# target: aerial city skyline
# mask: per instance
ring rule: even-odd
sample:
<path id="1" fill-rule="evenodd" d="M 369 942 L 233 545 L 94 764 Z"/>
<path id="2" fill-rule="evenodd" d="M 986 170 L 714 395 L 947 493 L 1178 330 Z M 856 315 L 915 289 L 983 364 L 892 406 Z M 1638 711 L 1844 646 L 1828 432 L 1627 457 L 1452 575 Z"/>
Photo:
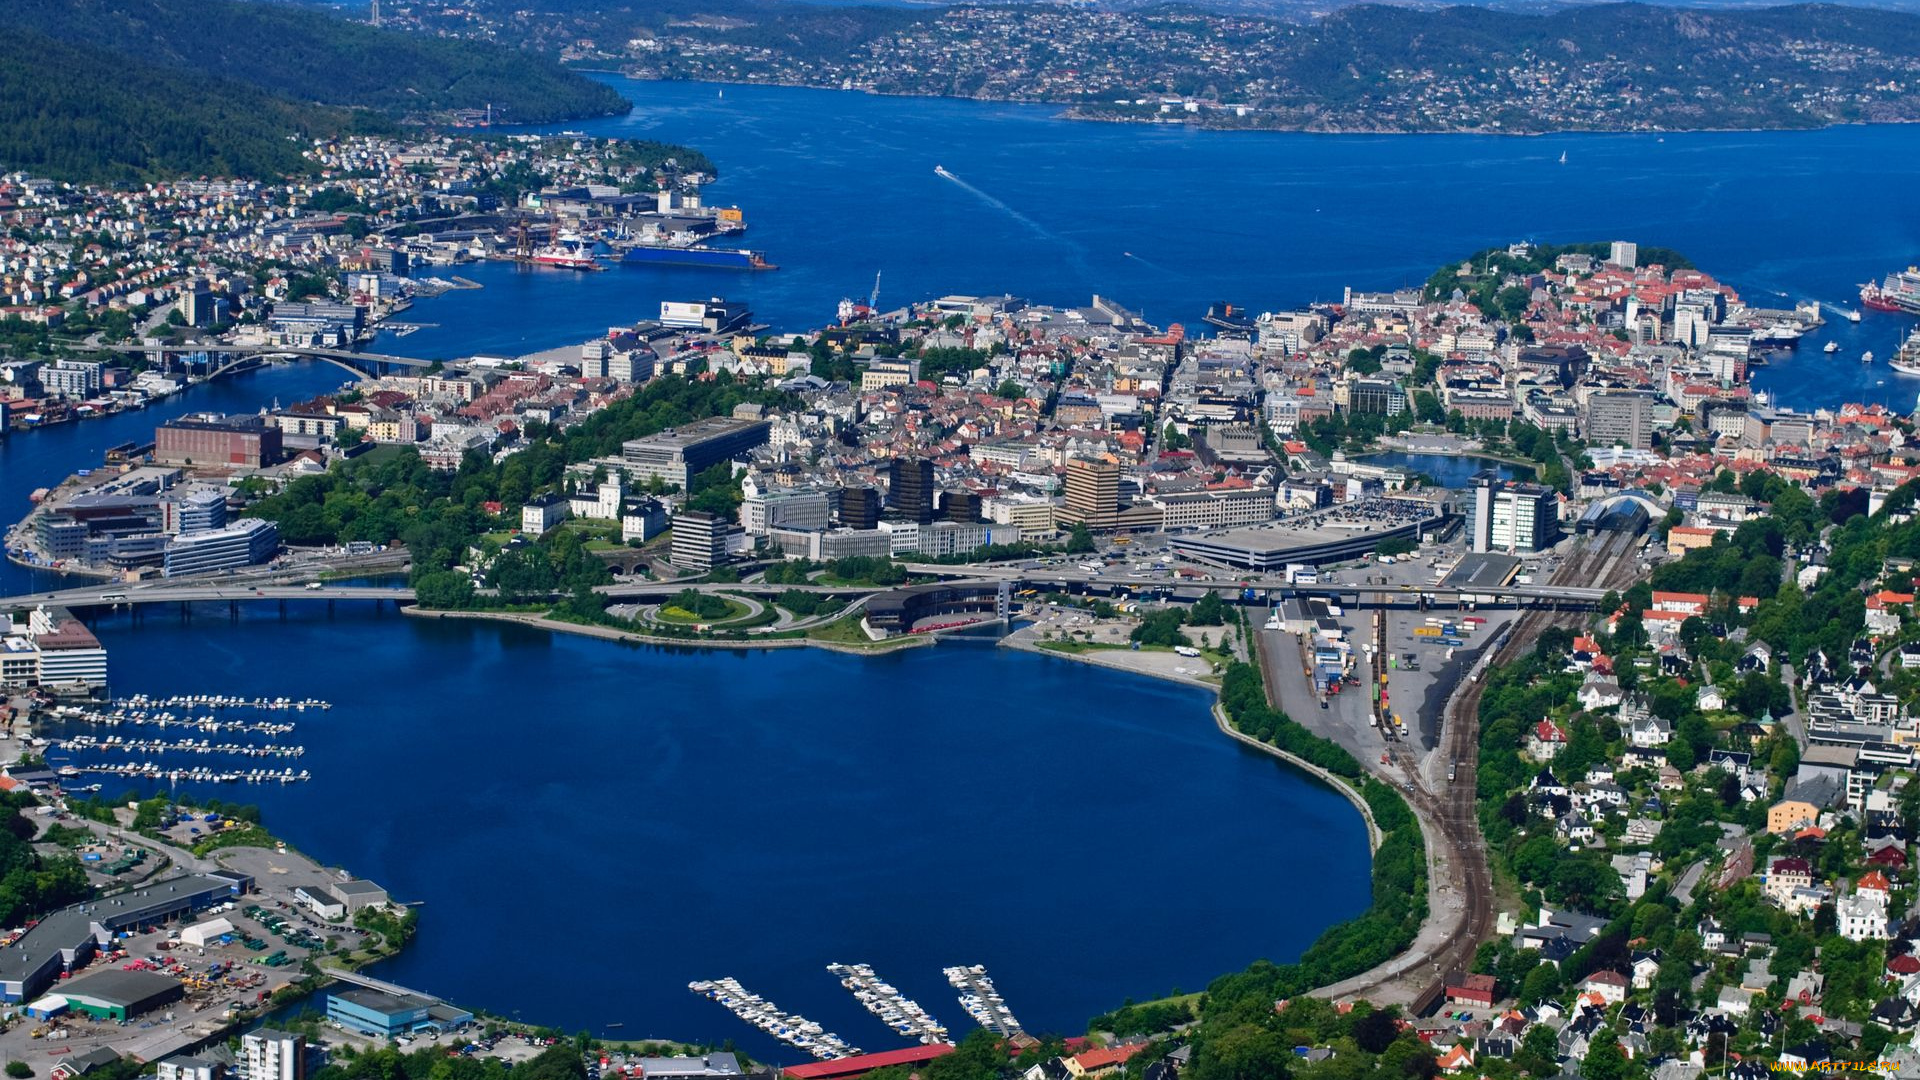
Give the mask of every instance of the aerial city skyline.
<path id="1" fill-rule="evenodd" d="M 613 11 L 555 6 L 24 0 L 0 15 L 11 78 L 0 81 L 0 485 L 6 561 L 0 567 L 0 1056 L 10 1077 L 190 1080 L 601 1080 L 605 1077 L 1682 1080 L 1833 1068 L 1913 1074 L 1920 1043 L 1920 923 L 1911 918 L 1920 637 L 1916 623 L 1920 285 L 1911 94 L 1920 16 L 1864 7 L 1475 9 L 820 6 L 746 0 Z"/>

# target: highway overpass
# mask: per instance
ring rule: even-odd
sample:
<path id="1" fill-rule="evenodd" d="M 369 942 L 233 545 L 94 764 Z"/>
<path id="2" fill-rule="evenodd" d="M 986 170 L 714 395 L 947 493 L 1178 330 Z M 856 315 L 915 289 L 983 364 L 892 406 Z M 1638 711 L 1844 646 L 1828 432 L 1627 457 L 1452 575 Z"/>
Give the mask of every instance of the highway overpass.
<path id="1" fill-rule="evenodd" d="M 1195 597 L 1209 591 L 1235 597 L 1251 588 L 1263 598 L 1296 595 L 1345 599 L 1355 606 L 1477 603 L 1561 609 L 1597 608 L 1607 589 L 1538 585 L 1459 587 L 1436 585 L 1290 585 L 1280 578 L 1253 576 L 1211 581 L 1098 575 L 1083 571 L 1029 570 L 932 565 L 909 567 L 912 572 L 944 571 L 948 586 L 993 585 L 1003 581 L 1020 588 L 1138 594 L 1166 590 L 1178 596 Z M 407 587 L 321 583 L 318 589 L 303 583 L 277 584 L 238 580 L 191 580 L 141 583 L 98 583 L 50 592 L 0 598 L 0 609 L 29 607 L 43 603 L 77 607 L 278 600 L 341 600 L 414 602 L 414 591 Z M 624 583 L 599 587 L 598 592 L 612 600 L 665 599 L 688 588 L 703 592 L 735 592 L 770 598 L 788 590 L 851 597 L 891 591 L 876 587 L 734 583 L 691 584 L 669 581 Z"/>

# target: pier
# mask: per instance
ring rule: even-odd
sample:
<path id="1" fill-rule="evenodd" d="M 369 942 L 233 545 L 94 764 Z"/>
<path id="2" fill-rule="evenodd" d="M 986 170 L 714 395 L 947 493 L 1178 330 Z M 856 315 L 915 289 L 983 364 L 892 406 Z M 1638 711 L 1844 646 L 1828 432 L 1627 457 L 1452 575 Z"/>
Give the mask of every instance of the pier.
<path id="1" fill-rule="evenodd" d="M 1004 1036 L 1020 1035 L 1024 1031 L 994 987 L 984 965 L 947 967 L 943 972 L 952 986 L 960 992 L 959 1001 L 969 1014 L 980 1026 Z"/>
<path id="2" fill-rule="evenodd" d="M 811 1054 L 821 1060 L 832 1060 L 859 1055 L 864 1052 L 833 1033 L 824 1031 L 820 1025 L 797 1014 L 785 1013 L 758 995 L 750 993 L 733 977 L 725 977 L 717 980 L 690 982 L 689 990 L 717 1001 L 741 1018 L 779 1040 Z"/>
<path id="3" fill-rule="evenodd" d="M 840 978 L 842 985 L 852 993 L 870 1013 L 879 1018 L 897 1033 L 928 1045 L 946 1043 L 949 1030 L 936 1021 L 924 1008 L 878 977 L 871 965 L 865 964 L 848 965 L 835 963 L 827 966 L 828 972 Z"/>
<path id="4" fill-rule="evenodd" d="M 294 758 L 305 755 L 305 746 L 225 743 L 214 744 L 204 739 L 198 741 L 188 738 L 171 741 L 156 739 L 128 739 L 115 735 L 103 739 L 92 735 L 80 735 L 58 741 L 57 745 L 66 750 L 162 754 L 171 753 L 220 754 L 248 757 Z"/>

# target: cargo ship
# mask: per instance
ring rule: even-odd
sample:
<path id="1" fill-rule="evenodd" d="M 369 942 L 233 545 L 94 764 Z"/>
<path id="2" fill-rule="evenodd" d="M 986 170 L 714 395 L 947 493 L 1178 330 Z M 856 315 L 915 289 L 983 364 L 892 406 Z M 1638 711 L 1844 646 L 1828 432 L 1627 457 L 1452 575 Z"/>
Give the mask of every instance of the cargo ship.
<path id="1" fill-rule="evenodd" d="M 698 266 L 720 269 L 751 270 L 776 270 L 777 266 L 767 261 L 761 252 L 749 250 L 638 244 L 626 248 L 621 258 L 623 263 L 636 264 Z"/>
<path id="2" fill-rule="evenodd" d="M 538 248 L 531 253 L 530 261 L 535 264 L 570 269 L 592 271 L 602 269 L 593 256 L 591 247 L 573 239 L 562 239 L 556 243 Z"/>
<path id="3" fill-rule="evenodd" d="M 1916 314 L 1920 314 L 1920 267 L 1909 266 L 1906 270 L 1888 274 L 1881 284 L 1868 283 L 1861 286 L 1860 295 L 1863 306 L 1876 311 Z"/>

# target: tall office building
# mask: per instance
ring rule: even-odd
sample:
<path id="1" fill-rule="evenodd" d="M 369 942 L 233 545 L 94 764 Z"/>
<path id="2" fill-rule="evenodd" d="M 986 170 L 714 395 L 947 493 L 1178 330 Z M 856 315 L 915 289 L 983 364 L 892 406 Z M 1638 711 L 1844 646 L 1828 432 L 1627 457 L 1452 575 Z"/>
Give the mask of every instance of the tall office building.
<path id="1" fill-rule="evenodd" d="M 841 490 L 838 510 L 840 525 L 855 530 L 871 530 L 877 528 L 881 514 L 881 502 L 880 493 L 872 487 L 848 487 Z"/>
<path id="2" fill-rule="evenodd" d="M 1071 523 L 1083 523 L 1091 529 L 1109 529 L 1114 527 L 1119 511 L 1119 466 L 1113 462 L 1076 458 L 1068 461 L 1066 465 L 1064 518 Z"/>
<path id="3" fill-rule="evenodd" d="M 895 458 L 888 466 L 889 483 L 888 506 L 889 516 L 899 520 L 929 523 L 933 520 L 935 494 L 933 461 L 921 458 Z"/>
<path id="4" fill-rule="evenodd" d="M 1654 400 L 1652 394 L 1644 391 L 1609 391 L 1591 394 L 1587 403 L 1587 441 L 1590 446 L 1601 447 L 1620 446 L 1635 449 L 1646 449 L 1651 446 Z"/>
<path id="5" fill-rule="evenodd" d="M 1472 524 L 1472 551 L 1480 552 L 1534 553 L 1548 548 L 1560 538 L 1558 497 L 1556 491 L 1536 484 L 1502 483 L 1490 469 L 1474 477 L 1474 512 Z"/>
<path id="6" fill-rule="evenodd" d="M 1610 247 L 1610 253 L 1608 261 L 1612 265 L 1626 269 L 1634 269 L 1637 265 L 1637 243 L 1625 241 L 1612 241 Z"/>
<path id="7" fill-rule="evenodd" d="M 1473 514 L 1471 524 L 1471 551 L 1476 552 L 1486 552 L 1491 550 L 1491 532 L 1494 496 L 1500 484 L 1498 474 L 1489 468 L 1474 475 L 1473 482 Z"/>
<path id="8" fill-rule="evenodd" d="M 727 561 L 726 537 L 731 530 L 729 522 L 713 514 L 700 511 L 684 511 L 673 516 L 671 528 L 672 534 L 670 561 L 676 567 L 704 572 Z"/>
<path id="9" fill-rule="evenodd" d="M 981 497 L 974 492 L 962 490 L 951 490 L 943 493 L 941 509 L 944 520 L 959 523 L 975 523 L 981 521 Z"/>

